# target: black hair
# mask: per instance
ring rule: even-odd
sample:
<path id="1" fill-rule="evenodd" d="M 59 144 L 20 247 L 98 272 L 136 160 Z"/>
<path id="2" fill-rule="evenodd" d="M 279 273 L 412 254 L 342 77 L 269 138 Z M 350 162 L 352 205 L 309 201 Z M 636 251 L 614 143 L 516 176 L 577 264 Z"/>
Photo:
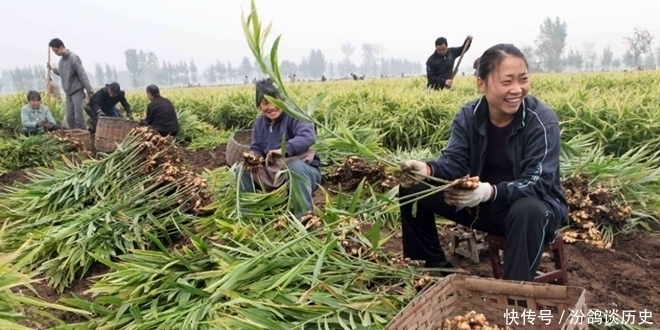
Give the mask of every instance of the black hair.
<path id="1" fill-rule="evenodd" d="M 119 84 L 117 82 L 113 82 L 106 86 L 108 86 L 108 90 L 114 93 L 119 93 L 121 89 Z"/>
<path id="2" fill-rule="evenodd" d="M 53 48 L 57 48 L 64 47 L 64 45 L 63 41 L 58 38 L 53 38 L 49 43 L 49 47 Z"/>
<path id="3" fill-rule="evenodd" d="M 435 46 L 444 45 L 448 45 L 447 40 L 445 37 L 440 37 L 435 40 Z"/>
<path id="4" fill-rule="evenodd" d="M 34 99 L 41 101 L 41 96 L 39 92 L 35 90 L 30 90 L 27 94 L 27 100 L 28 102 Z"/>
<path id="5" fill-rule="evenodd" d="M 477 73 L 478 77 L 485 81 L 490 73 L 495 70 L 504 59 L 508 56 L 510 56 L 522 59 L 528 68 L 528 63 L 524 54 L 516 47 L 512 44 L 506 44 L 502 43 L 493 46 L 486 50 L 479 59 Z"/>
<path id="6" fill-rule="evenodd" d="M 279 92 L 275 87 L 272 80 L 269 78 L 265 79 L 261 79 L 255 83 L 256 91 L 256 107 L 258 108 L 263 100 L 265 99 L 265 96 L 269 96 L 273 98 L 281 99 L 281 96 Z"/>
<path id="7" fill-rule="evenodd" d="M 152 96 L 155 97 L 160 96 L 160 93 L 159 88 L 157 85 L 153 84 L 150 85 L 146 87 L 146 92 Z"/>

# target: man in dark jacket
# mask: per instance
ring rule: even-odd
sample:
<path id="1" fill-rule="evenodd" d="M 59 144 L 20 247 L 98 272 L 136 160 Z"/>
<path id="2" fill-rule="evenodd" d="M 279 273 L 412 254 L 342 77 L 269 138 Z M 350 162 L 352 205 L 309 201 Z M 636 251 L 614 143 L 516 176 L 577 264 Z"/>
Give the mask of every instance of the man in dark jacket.
<path id="1" fill-rule="evenodd" d="M 268 160 L 273 160 L 278 157 L 287 158 L 301 155 L 307 153 L 316 141 L 316 133 L 314 124 L 296 119 L 290 116 L 273 104 L 269 103 L 265 96 L 280 99 L 280 95 L 270 79 L 256 82 L 256 106 L 262 113 L 255 122 L 253 130 L 250 151 L 257 156 L 264 157 Z M 300 192 L 303 200 L 302 206 L 294 200 L 294 214 L 300 218 L 313 209 L 312 195 L 317 188 L 321 181 L 321 174 L 320 170 L 321 162 L 318 155 L 315 151 L 309 163 L 298 159 L 293 159 L 287 165 L 289 171 L 294 172 L 299 179 L 295 180 L 296 190 Z M 240 180 L 240 190 L 256 192 L 255 182 L 250 173 L 244 172 Z M 283 137 L 287 141 L 284 150 L 281 147 Z M 239 173 L 240 165 L 235 170 Z"/>
<path id="2" fill-rule="evenodd" d="M 100 89 L 91 96 L 88 104 L 85 108 L 85 110 L 92 120 L 93 126 L 96 127 L 98 118 L 98 116 L 119 117 L 115 104 L 120 103 L 125 110 L 128 118 L 132 120 L 133 118 L 131 108 L 125 97 L 125 92 L 121 90 L 120 85 L 114 82 Z"/>
<path id="3" fill-rule="evenodd" d="M 127 118 L 133 119 L 131 108 L 125 96 L 125 92 L 121 90 L 120 86 L 117 82 L 113 82 L 102 88 L 91 96 L 89 102 L 90 109 L 96 114 L 112 117 L 120 117 L 116 108 L 116 104 L 120 103 L 126 112 Z"/>
<path id="4" fill-rule="evenodd" d="M 147 96 L 151 102 L 147 105 L 146 118 L 140 122 L 140 125 L 146 126 L 148 125 L 158 132 L 162 136 L 172 135 L 176 137 L 180 129 L 176 112 L 174 106 L 170 100 L 161 96 L 158 86 L 152 84 L 146 87 Z"/>
<path id="5" fill-rule="evenodd" d="M 435 44 L 435 52 L 426 60 L 427 87 L 436 90 L 447 88 L 451 88 L 453 81 L 452 77 L 455 61 L 461 54 L 466 47 L 465 52 L 470 48 L 472 36 L 468 35 L 466 40 L 462 46 L 448 48 L 447 39 L 443 37 L 436 39 Z"/>

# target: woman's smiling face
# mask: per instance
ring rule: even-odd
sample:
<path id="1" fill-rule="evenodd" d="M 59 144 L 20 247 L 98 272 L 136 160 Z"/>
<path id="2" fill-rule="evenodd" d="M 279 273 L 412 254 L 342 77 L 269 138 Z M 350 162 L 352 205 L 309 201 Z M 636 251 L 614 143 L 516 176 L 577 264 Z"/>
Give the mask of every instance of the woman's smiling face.
<path id="1" fill-rule="evenodd" d="M 478 77 L 478 90 L 483 93 L 487 99 L 490 111 L 494 111 L 497 116 L 513 116 L 518 110 L 523 100 L 530 90 L 530 84 L 527 64 L 524 59 L 507 55 L 499 64 L 495 69 L 491 71 L 485 81 Z"/>
<path id="2" fill-rule="evenodd" d="M 264 98 L 261 102 L 260 105 L 260 109 L 262 112 L 268 119 L 273 120 L 277 119 L 280 115 L 281 115 L 282 111 L 274 105 L 270 103 Z"/>

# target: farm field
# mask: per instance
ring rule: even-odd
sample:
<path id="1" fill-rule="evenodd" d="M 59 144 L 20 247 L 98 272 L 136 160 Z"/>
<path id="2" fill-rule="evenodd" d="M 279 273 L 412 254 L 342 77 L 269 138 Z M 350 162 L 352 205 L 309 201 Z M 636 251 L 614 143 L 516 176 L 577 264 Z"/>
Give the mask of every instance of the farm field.
<path id="1" fill-rule="evenodd" d="M 181 138 L 173 144 L 139 129 L 109 156 L 88 155 L 76 144 L 50 136 L 19 138 L 14 135 L 20 124 L 19 108 L 24 104 L 24 94 L 1 98 L 0 177 L 1 262 L 0 329 L 11 329 L 9 321 L 34 329 L 258 329 L 324 328 L 381 329 L 418 293 L 414 282 L 427 275 L 401 259 L 400 226 L 395 202 L 396 188 L 384 189 L 376 160 L 434 159 L 447 141 L 451 119 L 462 104 L 478 96 L 473 77 L 458 77 L 452 92 L 426 92 L 424 78 L 402 78 L 286 84 L 287 91 L 304 110 L 319 93 L 329 92 L 312 114 L 319 123 L 316 150 L 321 154 L 324 176 L 323 188 L 316 191 L 317 219 L 324 225 L 313 229 L 286 215 L 286 191 L 237 195 L 231 164 L 226 164 L 225 149 L 230 133 L 250 127 L 257 115 L 251 86 L 162 90 L 176 105 L 182 127 Z M 531 93 L 553 106 L 562 122 L 562 173 L 567 191 L 593 197 L 594 205 L 580 208 L 580 198 L 571 197 L 572 226 L 564 229 L 567 245 L 569 284 L 588 289 L 587 307 L 604 311 L 652 311 L 653 328 L 660 322 L 660 282 L 656 273 L 660 265 L 660 155 L 660 71 L 580 74 L 533 74 Z M 449 258 L 465 272 L 482 277 L 493 276 L 485 250 L 478 265 L 456 255 Z M 139 117 L 148 103 L 143 91 L 130 91 L 127 97 Z M 447 252 L 451 224 L 438 218 L 438 230 Z M 52 107 L 57 120 L 63 119 L 63 106 L 56 100 Z M 368 166 L 346 164 L 348 156 L 359 156 Z M 617 212 L 619 206 L 633 209 L 630 216 Z M 597 212 L 599 206 L 613 212 Z"/>

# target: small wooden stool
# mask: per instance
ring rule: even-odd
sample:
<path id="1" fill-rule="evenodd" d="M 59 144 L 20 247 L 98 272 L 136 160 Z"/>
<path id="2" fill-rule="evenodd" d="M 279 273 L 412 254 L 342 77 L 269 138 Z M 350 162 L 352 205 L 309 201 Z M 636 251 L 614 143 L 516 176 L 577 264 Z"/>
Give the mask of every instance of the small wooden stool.
<path id="1" fill-rule="evenodd" d="M 457 254 L 467 258 L 475 264 L 479 264 L 479 252 L 486 249 L 485 240 L 485 234 L 476 230 L 471 230 L 468 228 L 460 225 L 451 229 L 450 232 L 452 236 L 452 241 L 450 245 L 450 254 L 455 255 Z M 464 242 L 467 242 L 467 249 L 460 247 L 460 243 Z"/>
<path id="2" fill-rule="evenodd" d="M 543 252 L 552 252 L 555 269 L 546 273 L 537 271 L 537 275 L 534 279 L 534 282 L 543 283 L 563 285 L 568 285 L 567 266 L 566 267 L 563 239 L 561 234 L 558 232 L 552 244 L 545 244 Z M 501 279 L 502 275 L 502 261 L 500 257 L 500 251 L 504 251 L 505 241 L 503 237 L 487 234 L 487 241 L 494 277 L 496 279 Z"/>

